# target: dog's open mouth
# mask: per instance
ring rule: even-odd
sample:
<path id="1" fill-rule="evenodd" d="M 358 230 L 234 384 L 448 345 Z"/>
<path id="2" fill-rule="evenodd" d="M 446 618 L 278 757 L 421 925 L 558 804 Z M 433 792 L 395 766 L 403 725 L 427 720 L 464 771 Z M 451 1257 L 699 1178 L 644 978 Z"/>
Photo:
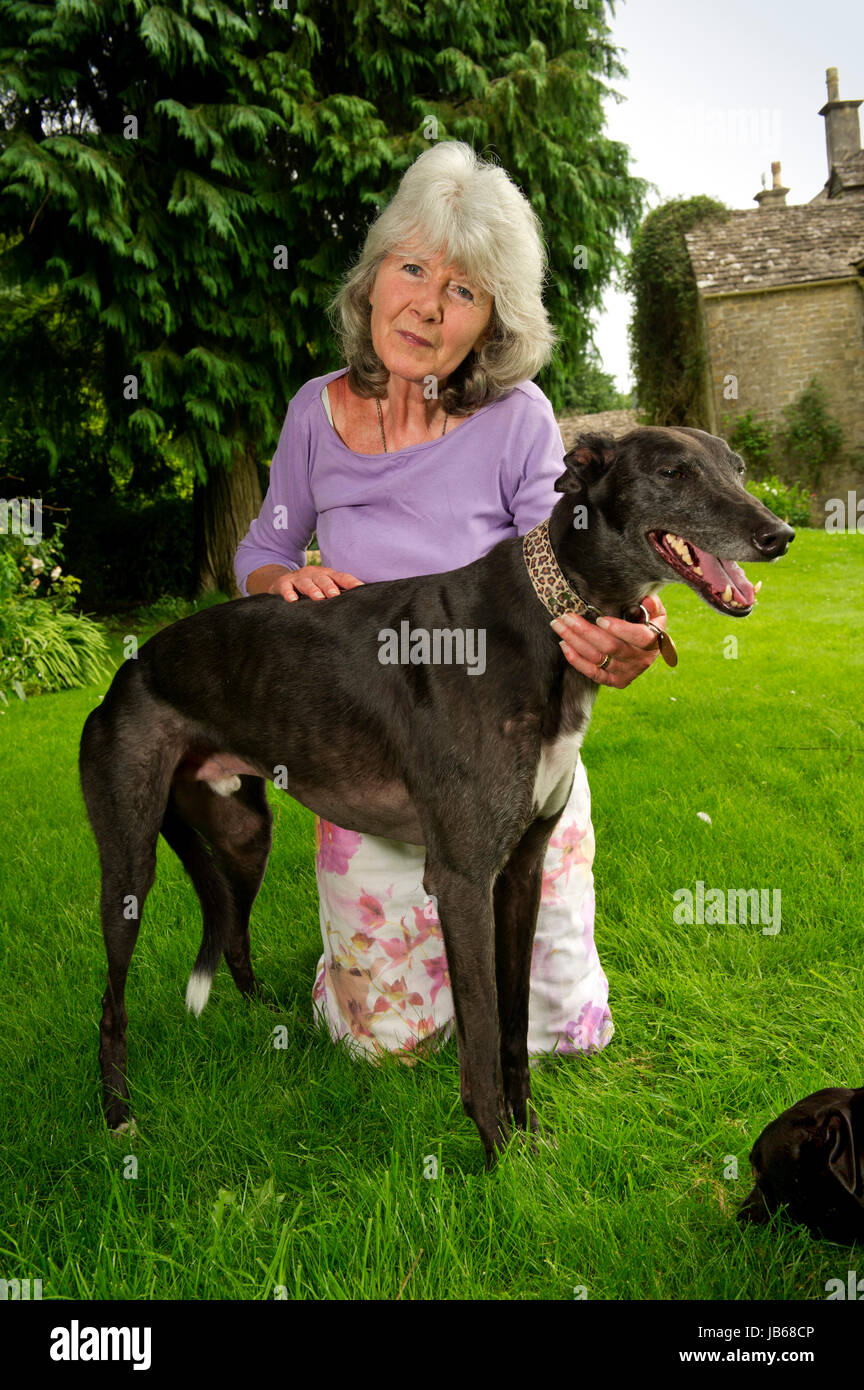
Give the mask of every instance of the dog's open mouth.
<path id="1" fill-rule="evenodd" d="M 650 532 L 648 538 L 663 559 L 681 576 L 684 581 L 719 611 L 737 616 L 747 616 L 752 610 L 761 582 L 755 586 L 750 582 L 741 567 L 734 561 L 727 559 L 721 560 L 681 537 L 668 532 Z"/>

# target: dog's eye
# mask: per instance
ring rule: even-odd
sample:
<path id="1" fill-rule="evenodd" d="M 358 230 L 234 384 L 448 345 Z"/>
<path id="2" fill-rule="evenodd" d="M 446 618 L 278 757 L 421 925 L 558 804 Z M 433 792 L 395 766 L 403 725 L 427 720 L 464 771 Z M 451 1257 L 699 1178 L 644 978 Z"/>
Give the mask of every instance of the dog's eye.
<path id="1" fill-rule="evenodd" d="M 671 478 L 683 478 L 688 476 L 688 470 L 681 468 L 672 468 L 670 469 L 664 469 L 660 470 L 660 476 Z"/>

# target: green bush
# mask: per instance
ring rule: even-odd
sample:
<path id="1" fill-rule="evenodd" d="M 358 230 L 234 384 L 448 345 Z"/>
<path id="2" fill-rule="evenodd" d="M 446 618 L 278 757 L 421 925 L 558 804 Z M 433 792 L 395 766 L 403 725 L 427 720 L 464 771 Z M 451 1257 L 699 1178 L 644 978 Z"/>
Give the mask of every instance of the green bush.
<path id="1" fill-rule="evenodd" d="M 752 411 L 748 410 L 745 414 L 738 417 L 730 427 L 729 417 L 723 417 L 722 424 L 724 435 L 730 447 L 744 458 L 753 478 L 757 480 L 765 479 L 770 471 L 770 457 L 772 446 L 772 428 L 769 422 L 761 422 L 754 420 Z"/>
<path id="2" fill-rule="evenodd" d="M 786 424 L 778 428 L 777 435 L 797 475 L 814 488 L 819 488 L 825 466 L 835 457 L 843 443 L 842 427 L 829 415 L 824 388 L 815 376 L 796 401 L 785 407 L 783 413 Z"/>
<path id="3" fill-rule="evenodd" d="M 10 692 L 22 699 L 31 694 L 83 686 L 110 674 L 107 642 L 102 628 L 88 617 L 71 611 L 80 587 L 78 579 L 63 572 L 61 530 L 59 526 L 51 540 L 27 544 L 21 536 L 4 529 L 5 518 L 0 518 L 0 702 L 7 703 Z"/>
<path id="4" fill-rule="evenodd" d="M 785 484 L 775 474 L 761 480 L 753 480 L 747 483 L 747 490 L 779 517 L 790 525 L 798 527 L 811 526 L 811 504 L 812 496 L 805 486 L 798 484 Z"/>
<path id="5" fill-rule="evenodd" d="M 589 360 L 569 378 L 560 398 L 558 414 L 587 414 L 631 408 L 631 394 L 619 391 L 612 375 L 604 371 L 598 362 Z"/>

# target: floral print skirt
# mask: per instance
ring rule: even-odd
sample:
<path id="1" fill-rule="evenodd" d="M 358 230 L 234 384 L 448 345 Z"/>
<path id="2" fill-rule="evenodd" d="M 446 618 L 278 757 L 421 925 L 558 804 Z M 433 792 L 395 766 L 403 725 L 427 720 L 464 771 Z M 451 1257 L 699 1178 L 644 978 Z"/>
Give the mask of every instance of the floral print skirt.
<path id="1" fill-rule="evenodd" d="M 415 1053 L 445 1042 L 454 1029 L 453 1003 L 443 937 L 434 899 L 423 890 L 424 847 L 346 830 L 315 816 L 316 863 L 323 948 L 313 991 L 313 1007 L 334 1040 L 345 1039 L 352 1052 L 373 1059 L 381 1051 L 401 1053 L 409 1063 Z M 529 1054 L 594 1052 L 606 1046 L 615 1031 L 608 1007 L 608 983 L 594 944 L 593 833 L 587 777 L 580 757 L 570 796 L 547 849 L 532 960 L 528 1036 Z"/>

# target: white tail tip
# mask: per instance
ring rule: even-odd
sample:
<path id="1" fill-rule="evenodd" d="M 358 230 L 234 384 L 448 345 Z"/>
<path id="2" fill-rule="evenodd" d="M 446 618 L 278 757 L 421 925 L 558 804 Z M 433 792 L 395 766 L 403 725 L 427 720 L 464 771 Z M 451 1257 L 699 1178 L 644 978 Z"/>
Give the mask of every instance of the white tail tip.
<path id="1" fill-rule="evenodd" d="M 194 970 L 188 982 L 185 1001 L 187 1009 L 199 1017 L 208 1000 L 212 982 L 211 977 Z"/>

